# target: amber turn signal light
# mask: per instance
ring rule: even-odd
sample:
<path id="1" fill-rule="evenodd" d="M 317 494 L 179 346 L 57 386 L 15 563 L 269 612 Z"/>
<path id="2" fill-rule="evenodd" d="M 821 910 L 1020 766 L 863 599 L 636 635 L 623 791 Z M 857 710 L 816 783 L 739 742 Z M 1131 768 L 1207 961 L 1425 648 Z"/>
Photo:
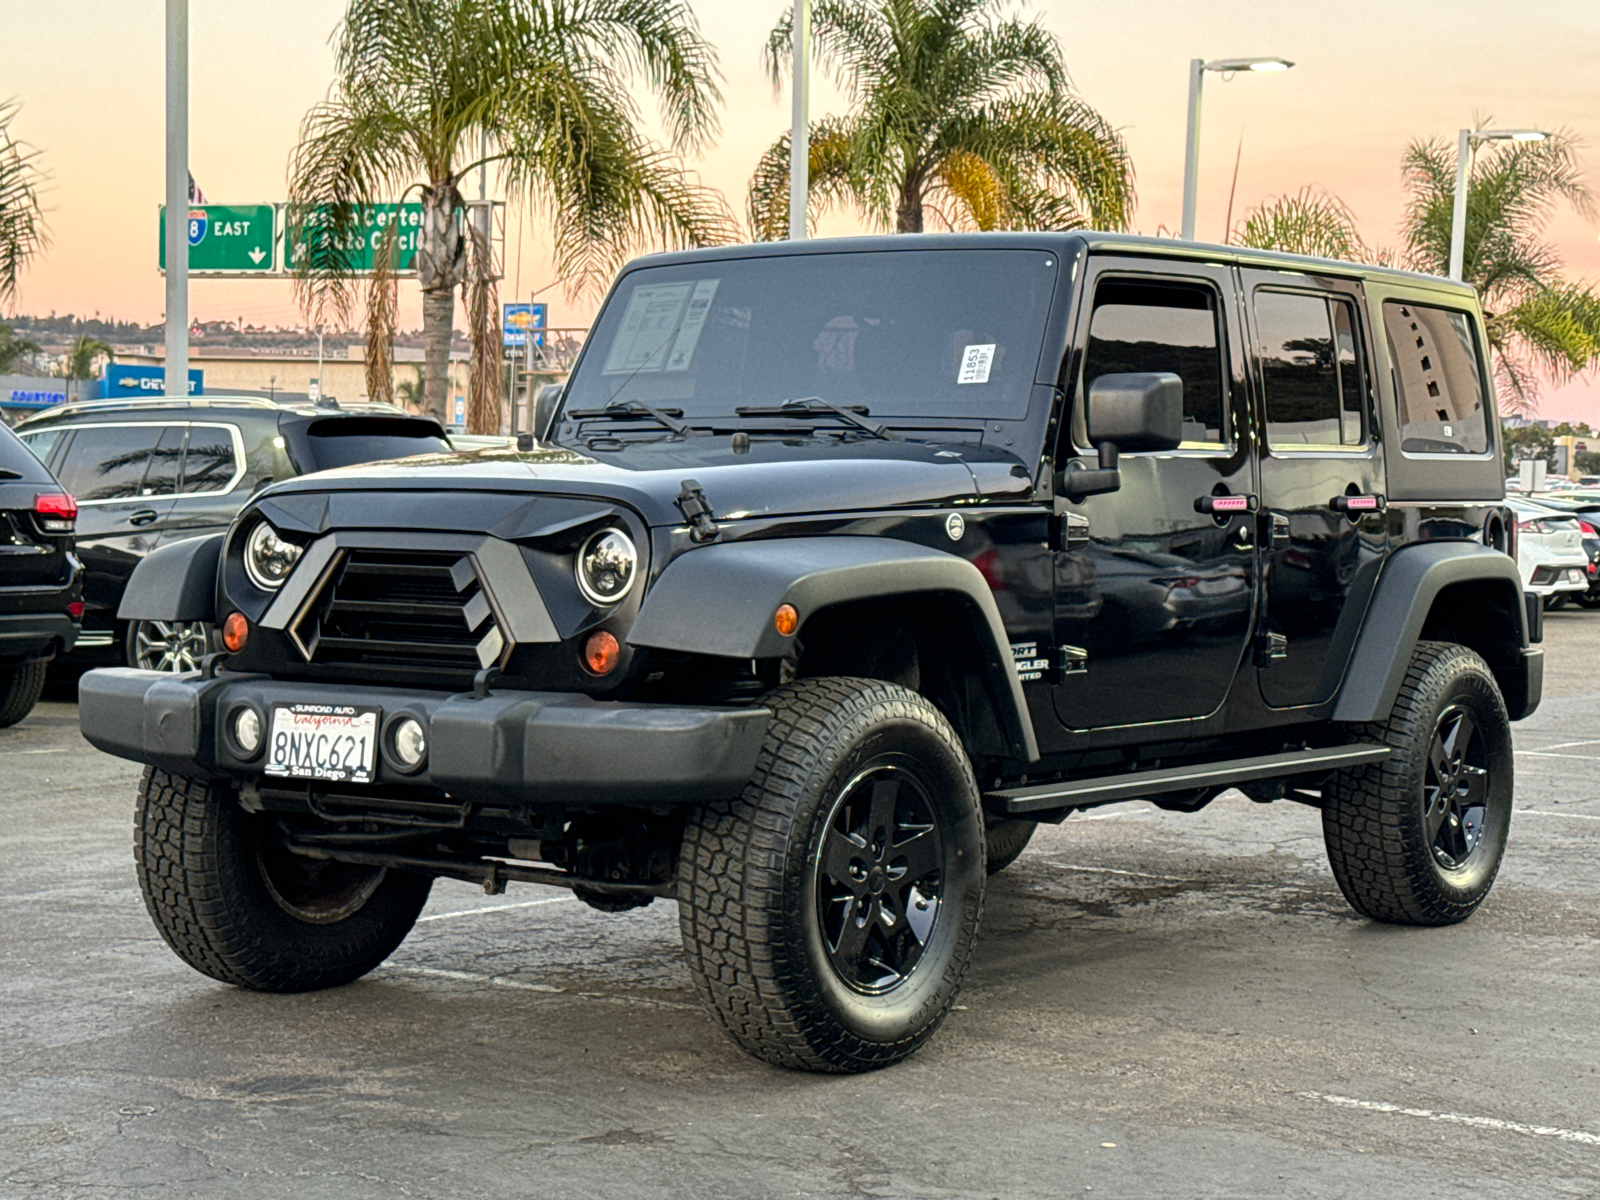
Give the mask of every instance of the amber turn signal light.
<path id="1" fill-rule="evenodd" d="M 798 613 L 793 605 L 785 603 L 777 608 L 774 615 L 774 627 L 779 634 L 786 637 L 792 635 L 798 627 Z"/>
<path id="2" fill-rule="evenodd" d="M 231 653 L 237 653 L 246 646 L 249 636 L 249 624 L 247 619 L 242 613 L 235 611 L 226 618 L 223 626 L 222 639 L 225 647 Z"/>
<path id="3" fill-rule="evenodd" d="M 596 675 L 606 675 L 617 667 L 620 657 L 620 644 L 614 635 L 604 630 L 600 630 L 591 634 L 585 642 L 583 659 L 586 669 Z"/>

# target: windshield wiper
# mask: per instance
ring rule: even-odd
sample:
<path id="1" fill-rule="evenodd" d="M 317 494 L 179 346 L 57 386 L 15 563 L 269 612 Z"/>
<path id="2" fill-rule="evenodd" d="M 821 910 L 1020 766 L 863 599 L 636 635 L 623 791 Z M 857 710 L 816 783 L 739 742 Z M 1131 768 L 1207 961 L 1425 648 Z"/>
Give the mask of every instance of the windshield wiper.
<path id="1" fill-rule="evenodd" d="M 605 418 L 620 419 L 631 417 L 648 417 L 675 434 L 688 435 L 695 432 L 692 427 L 679 419 L 682 415 L 682 409 L 658 409 L 637 400 L 613 401 L 598 409 L 573 410 L 564 414 L 575 419 Z"/>
<path id="2" fill-rule="evenodd" d="M 880 423 L 866 419 L 871 413 L 866 406 L 841 407 L 821 397 L 813 396 L 786 400 L 775 406 L 742 406 L 735 409 L 736 416 L 817 416 L 836 415 L 852 425 L 876 437 L 888 440 L 901 440 L 899 436 Z"/>

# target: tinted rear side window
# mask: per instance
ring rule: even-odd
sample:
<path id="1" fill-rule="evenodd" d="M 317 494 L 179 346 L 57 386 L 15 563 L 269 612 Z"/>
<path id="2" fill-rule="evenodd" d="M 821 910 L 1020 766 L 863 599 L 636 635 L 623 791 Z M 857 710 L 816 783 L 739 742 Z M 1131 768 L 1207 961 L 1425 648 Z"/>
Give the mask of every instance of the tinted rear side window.
<path id="1" fill-rule="evenodd" d="M 307 472 L 419 455 L 450 452 L 451 448 L 434 422 L 399 418 L 352 417 L 325 418 L 313 421 L 307 428 L 307 443 L 312 462 L 303 467 Z"/>
<path id="2" fill-rule="evenodd" d="M 1183 384 L 1183 442 L 1218 445 L 1227 440 L 1221 346 L 1218 332 L 1216 292 L 1203 285 L 1156 283 L 1132 280 L 1105 280 L 1097 287 L 1084 366 L 1083 397 L 1094 380 L 1104 374 L 1163 372 L 1178 374 Z M 1078 421 L 1085 406 L 1079 404 L 1074 419 Z M 1079 430 L 1078 445 L 1087 445 Z"/>
<path id="3" fill-rule="evenodd" d="M 1391 301 L 1384 304 L 1384 319 L 1400 414 L 1402 451 L 1411 454 L 1483 454 L 1490 448 L 1486 408 L 1487 393 L 1473 325 L 1466 313 L 1428 306 Z"/>
<path id="4" fill-rule="evenodd" d="M 185 426 L 165 426 L 151 457 L 142 488 L 142 494 L 148 496 L 168 496 L 176 494 L 186 431 Z"/>
<path id="5" fill-rule="evenodd" d="M 51 477 L 34 451 L 24 444 L 8 429 L 0 425 L 0 481 L 50 482 Z M 41 454 L 48 455 L 50 446 L 43 445 L 38 448 Z"/>
<path id="6" fill-rule="evenodd" d="M 1259 290 L 1254 299 L 1269 445 L 1276 447 L 1362 445 L 1365 440 L 1362 397 L 1364 393 L 1358 363 L 1353 312 L 1347 301 L 1323 296 Z"/>
<path id="7" fill-rule="evenodd" d="M 188 447 L 184 457 L 181 489 L 184 494 L 226 491 L 239 471 L 231 431 L 225 428 L 192 426 L 189 431 Z"/>
<path id="8" fill-rule="evenodd" d="M 157 425 L 131 426 L 82 427 L 76 430 L 59 473 L 61 484 L 81 502 L 139 497 L 143 479 L 152 451 L 164 427 Z"/>

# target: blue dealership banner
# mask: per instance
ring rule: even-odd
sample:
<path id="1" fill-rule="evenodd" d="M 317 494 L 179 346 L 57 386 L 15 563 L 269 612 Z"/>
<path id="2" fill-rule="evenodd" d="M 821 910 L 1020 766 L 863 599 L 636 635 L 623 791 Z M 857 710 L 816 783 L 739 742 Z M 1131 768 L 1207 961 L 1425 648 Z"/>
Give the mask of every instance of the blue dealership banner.
<path id="1" fill-rule="evenodd" d="M 108 399 L 137 397 L 160 397 L 165 395 L 165 376 L 163 367 L 109 363 L 101 380 L 101 396 Z M 202 369 L 189 369 L 188 374 L 188 392 L 191 397 L 204 395 Z"/>
<path id="2" fill-rule="evenodd" d="M 502 328 L 504 348 L 522 347 L 530 343 L 536 347 L 542 347 L 547 308 L 544 303 L 521 303 L 512 302 L 503 304 Z"/>

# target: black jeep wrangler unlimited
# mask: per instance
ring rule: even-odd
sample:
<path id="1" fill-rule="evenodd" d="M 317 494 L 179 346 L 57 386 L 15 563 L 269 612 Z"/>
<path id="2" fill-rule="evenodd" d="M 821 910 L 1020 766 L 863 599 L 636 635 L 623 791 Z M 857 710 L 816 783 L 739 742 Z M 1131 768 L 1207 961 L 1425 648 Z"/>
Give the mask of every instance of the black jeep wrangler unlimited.
<path id="1" fill-rule="evenodd" d="M 1525 599 L 1512 557 L 1482 316 L 1471 290 L 1437 279 L 1308 259 L 1121 236 L 1017 234 L 779 244 L 646 258 L 618 278 L 541 443 L 313 474 L 255 496 L 226 534 L 160 548 L 140 565 L 122 605 L 123 619 L 215 621 L 228 647 L 188 676 L 104 669 L 82 680 L 82 729 L 98 748 L 148 764 L 138 800 L 137 863 L 150 913 L 172 949 L 200 972 L 244 987 L 291 992 L 348 983 L 385 960 L 410 930 L 435 877 L 562 884 L 607 912 L 675 897 L 688 960 L 703 1000 L 740 1046 L 775 1065 L 852 1072 L 904 1059 L 931 1035 L 954 1003 L 978 930 L 986 877 L 1018 855 L 1036 822 L 1130 797 L 1193 812 L 1225 788 L 1319 807 L 1334 875 L 1354 908 L 1377 921 L 1439 926 L 1467 918 L 1488 893 L 1503 854 L 1512 802 L 1511 722 L 1532 712 L 1540 696 L 1539 608 Z"/>

